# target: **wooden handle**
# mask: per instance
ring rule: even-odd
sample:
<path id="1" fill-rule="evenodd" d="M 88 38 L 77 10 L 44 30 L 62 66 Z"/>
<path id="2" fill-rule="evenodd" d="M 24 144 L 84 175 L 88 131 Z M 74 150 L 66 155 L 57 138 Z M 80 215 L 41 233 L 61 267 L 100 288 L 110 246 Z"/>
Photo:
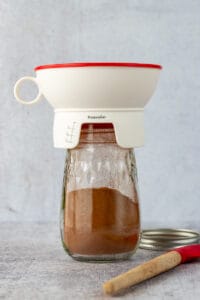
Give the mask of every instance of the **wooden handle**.
<path id="1" fill-rule="evenodd" d="M 134 268 L 116 277 L 115 277 L 108 281 L 103 284 L 103 289 L 106 294 L 111 294 L 109 295 L 115 294 L 122 290 L 131 286 L 139 283 L 145 280 L 153 277 L 161 273 L 173 268 L 181 263 L 181 256 L 178 252 L 174 251 L 170 251 L 149 261 L 145 262 L 145 263 Z"/>

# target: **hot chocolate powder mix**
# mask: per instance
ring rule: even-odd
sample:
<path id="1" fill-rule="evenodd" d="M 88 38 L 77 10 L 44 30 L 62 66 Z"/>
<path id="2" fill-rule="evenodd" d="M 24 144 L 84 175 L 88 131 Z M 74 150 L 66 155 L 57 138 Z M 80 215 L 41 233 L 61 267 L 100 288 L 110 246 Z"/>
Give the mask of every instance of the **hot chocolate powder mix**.
<path id="1" fill-rule="evenodd" d="M 140 222 L 139 217 L 139 209 L 137 199 L 133 200 L 124 195 L 117 190 L 104 187 L 100 187 L 102 188 L 82 189 L 68 192 L 66 191 L 65 195 L 64 242 L 69 252 L 86 255 L 113 254 L 128 252 L 134 250 L 138 242 L 140 230 L 139 226 Z"/>

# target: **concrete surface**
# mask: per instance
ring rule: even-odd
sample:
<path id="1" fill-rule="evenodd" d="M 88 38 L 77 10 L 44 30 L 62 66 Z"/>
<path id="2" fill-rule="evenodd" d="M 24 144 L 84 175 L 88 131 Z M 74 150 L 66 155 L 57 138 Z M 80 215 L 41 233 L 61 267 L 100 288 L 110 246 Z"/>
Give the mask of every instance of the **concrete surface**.
<path id="1" fill-rule="evenodd" d="M 101 287 L 102 283 L 111 278 L 161 253 L 153 252 L 139 249 L 131 261 L 112 263 L 86 263 L 74 261 L 65 253 L 61 246 L 58 226 L 54 223 L 25 223 L 21 224 L 17 223 L 2 223 L 0 227 L 0 299 L 13 300 L 34 300 L 32 299 L 42 300 L 46 299 L 51 300 L 83 299 L 87 300 L 92 299 L 112 299 L 110 297 L 103 295 Z M 196 300 L 200 299 L 200 292 L 199 281 L 200 273 L 199 262 L 194 262 L 179 266 L 175 269 L 154 278 L 129 289 L 124 293 L 114 298 L 118 299 L 153 300 L 170 300 L 189 299 Z"/>
<path id="2" fill-rule="evenodd" d="M 52 145 L 52 132 L 53 112 L 45 101 L 32 107 L 26 107 L 15 102 L 13 95 L 13 85 L 18 78 L 25 75 L 34 75 L 33 69 L 37 64 L 58 63 L 74 61 L 135 61 L 161 63 L 164 67 L 157 91 L 146 109 L 145 119 L 146 137 L 145 147 L 136 150 L 143 222 L 165 226 L 192 226 L 192 222 L 198 223 L 200 212 L 199 200 L 200 164 L 199 154 L 200 150 L 200 105 L 199 101 L 200 89 L 200 0 L 178 0 L 172 1 L 142 0 L 55 0 L 35 1 L 17 0 L 0 0 L 0 103 L 0 221 L 56 221 L 58 218 L 65 151 L 54 149 Z M 26 87 L 23 94 L 31 97 L 34 92 L 32 88 Z"/>

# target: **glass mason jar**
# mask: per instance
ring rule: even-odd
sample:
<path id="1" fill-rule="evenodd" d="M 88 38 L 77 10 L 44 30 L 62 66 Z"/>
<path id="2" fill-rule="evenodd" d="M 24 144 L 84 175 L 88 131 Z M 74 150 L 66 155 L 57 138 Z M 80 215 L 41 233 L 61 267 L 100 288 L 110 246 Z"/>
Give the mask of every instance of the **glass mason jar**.
<path id="1" fill-rule="evenodd" d="M 137 180 L 137 176 L 135 160 L 133 149 L 125 149 L 118 146 L 112 124 L 86 124 L 82 126 L 79 145 L 75 148 L 67 151 L 67 155 L 64 174 L 62 200 L 61 213 L 61 235 L 64 248 L 71 257 L 78 260 L 89 261 L 107 261 L 128 259 L 133 255 L 137 248 L 140 236 L 140 221 L 138 199 Z"/>

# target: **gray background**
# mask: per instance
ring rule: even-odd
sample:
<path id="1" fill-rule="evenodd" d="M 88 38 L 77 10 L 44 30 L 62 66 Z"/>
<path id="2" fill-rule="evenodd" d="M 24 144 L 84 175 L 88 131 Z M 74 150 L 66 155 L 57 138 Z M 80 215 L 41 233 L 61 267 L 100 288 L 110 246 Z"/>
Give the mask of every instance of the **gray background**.
<path id="1" fill-rule="evenodd" d="M 52 148 L 52 133 L 53 111 L 46 101 L 30 107 L 18 104 L 13 98 L 13 85 L 18 78 L 25 75 L 34 75 L 33 68 L 40 64 L 80 61 L 132 61 L 162 64 L 164 68 L 159 83 L 158 88 L 151 101 L 146 108 L 145 118 L 146 146 L 136 151 L 141 199 L 141 205 L 143 226 L 178 226 L 199 228 L 200 168 L 200 148 L 199 129 L 200 105 L 199 101 L 200 83 L 200 1 L 174 0 L 157 1 L 153 0 L 108 0 L 104 1 L 84 0 L 48 0 L 44 1 L 10 0 L 0 0 L 0 98 L 1 104 L 0 115 L 0 221 L 57 221 L 59 216 L 60 199 L 65 151 Z M 32 89 L 23 91 L 26 94 L 32 94 Z"/>

